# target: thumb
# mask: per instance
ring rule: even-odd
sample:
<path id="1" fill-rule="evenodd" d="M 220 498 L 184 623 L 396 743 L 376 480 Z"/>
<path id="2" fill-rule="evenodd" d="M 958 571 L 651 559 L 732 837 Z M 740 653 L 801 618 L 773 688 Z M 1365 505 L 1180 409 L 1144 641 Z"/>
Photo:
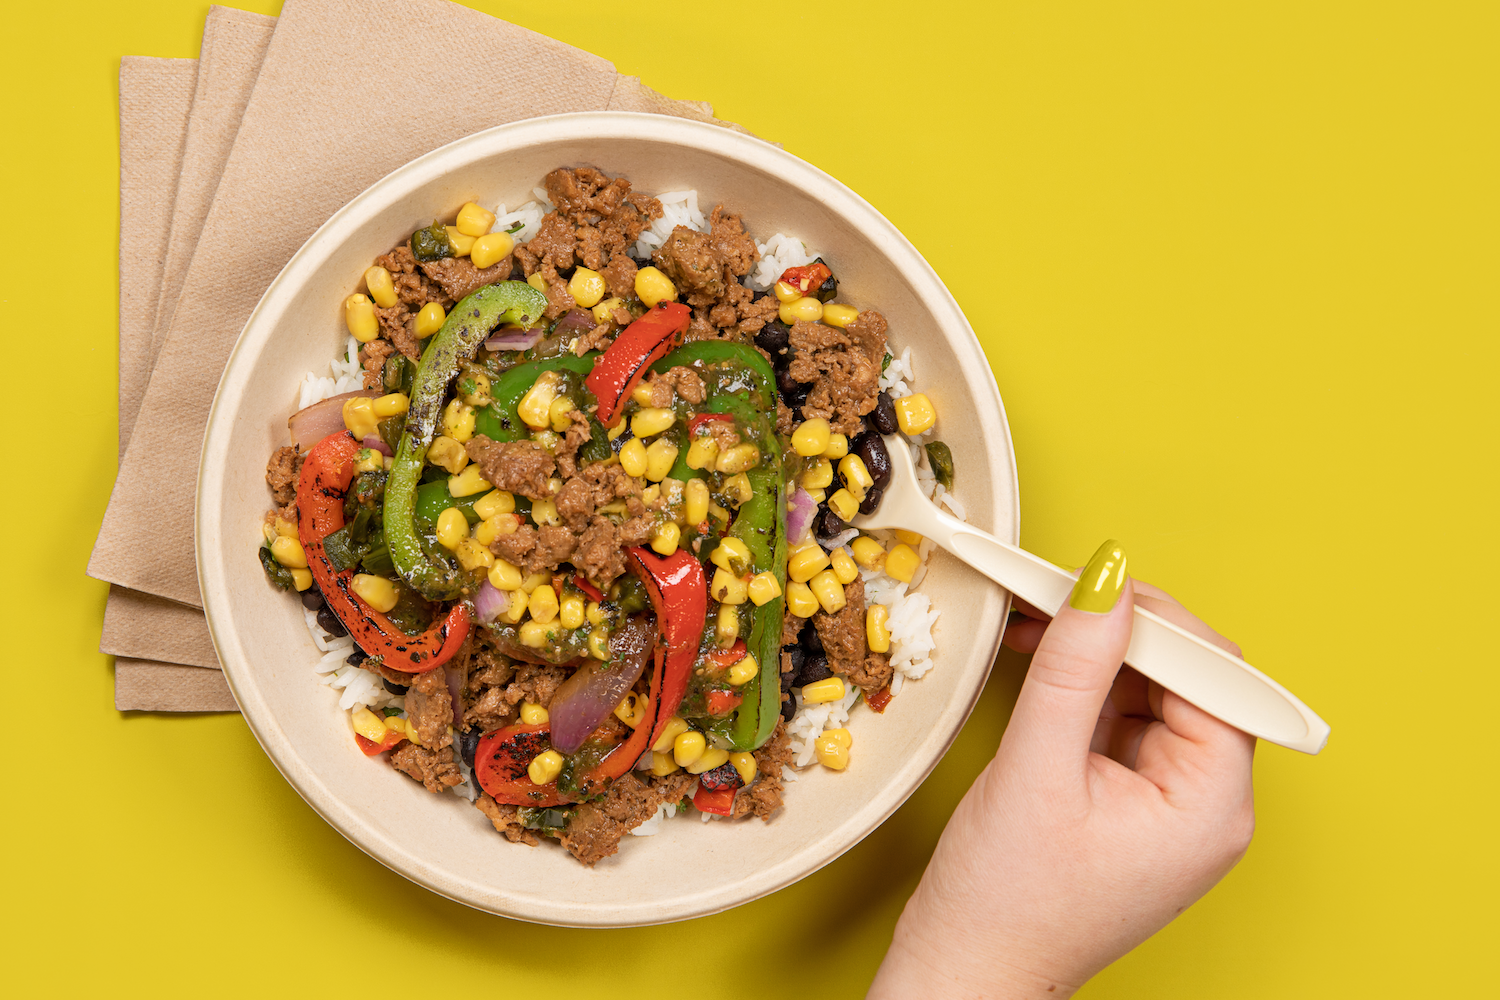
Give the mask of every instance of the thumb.
<path id="1" fill-rule="evenodd" d="M 1068 602 L 1050 622 L 1035 653 L 1001 746 L 1032 773 L 1076 768 L 1085 762 L 1100 713 L 1123 661 L 1132 629 L 1133 587 L 1126 571 L 1126 556 L 1119 542 L 1107 540 L 1086 564 Z"/>

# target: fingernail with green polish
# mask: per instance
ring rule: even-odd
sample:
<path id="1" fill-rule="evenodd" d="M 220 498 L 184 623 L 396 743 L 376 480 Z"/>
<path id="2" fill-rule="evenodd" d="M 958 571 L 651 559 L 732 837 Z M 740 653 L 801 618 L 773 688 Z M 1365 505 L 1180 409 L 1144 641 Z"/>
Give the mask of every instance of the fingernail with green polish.
<path id="1" fill-rule="evenodd" d="M 1123 590 L 1127 576 L 1127 559 L 1121 543 L 1113 539 L 1104 542 L 1094 554 L 1084 568 L 1068 602 L 1072 608 L 1090 613 L 1107 614 L 1114 608 Z"/>

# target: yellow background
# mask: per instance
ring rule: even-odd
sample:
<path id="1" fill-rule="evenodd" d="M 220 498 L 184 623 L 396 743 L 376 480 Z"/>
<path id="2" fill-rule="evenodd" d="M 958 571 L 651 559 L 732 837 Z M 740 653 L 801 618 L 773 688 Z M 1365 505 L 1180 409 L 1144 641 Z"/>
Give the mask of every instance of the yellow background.
<path id="1" fill-rule="evenodd" d="M 1084 991 L 1091 997 L 1384 997 L 1486 993 L 1496 932 L 1496 535 L 1497 268 L 1496 5 L 1278 2 L 619 4 L 478 3 L 481 8 L 601 55 L 671 96 L 699 99 L 844 180 L 898 224 L 943 276 L 983 339 L 1011 419 L 1020 468 L 1024 544 L 1057 562 L 1078 563 L 1107 535 L 1124 540 L 1137 575 L 1171 589 L 1332 722 L 1332 743 L 1318 759 L 1263 745 L 1256 760 L 1259 830 L 1248 857 L 1214 892 Z M 1003 656 L 977 713 L 935 775 L 891 821 L 838 863 L 773 897 L 693 924 L 611 932 L 560 930 L 495 919 L 434 896 L 381 868 L 323 823 L 278 776 L 238 716 L 124 716 L 111 709 L 111 661 L 95 651 L 106 587 L 82 575 L 114 467 L 118 60 L 122 55 L 195 56 L 206 5 L 198 0 L 10 4 L 0 67 L 1 311 L 10 420 L 3 484 L 6 732 L 0 949 L 9 993 L 370 995 L 433 993 L 644 996 L 860 996 L 946 816 L 995 747 L 1025 663 Z M 414 60 L 463 51 L 464 40 L 436 38 Z"/>

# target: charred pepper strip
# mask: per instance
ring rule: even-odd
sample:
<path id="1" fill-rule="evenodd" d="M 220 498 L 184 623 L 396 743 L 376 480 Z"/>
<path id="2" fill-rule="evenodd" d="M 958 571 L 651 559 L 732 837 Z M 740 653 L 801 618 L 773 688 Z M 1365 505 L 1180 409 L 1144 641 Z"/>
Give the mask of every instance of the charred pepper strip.
<path id="1" fill-rule="evenodd" d="M 651 365 L 680 343 L 691 319 L 691 310 L 682 303 L 665 303 L 657 306 L 633 322 L 619 334 L 595 365 L 584 384 L 598 399 L 597 419 L 607 428 L 615 426 L 622 417 L 625 404 Z"/>
<path id="2" fill-rule="evenodd" d="M 462 578 L 451 565 L 434 559 L 424 550 L 414 522 L 417 489 L 428 449 L 435 438 L 444 399 L 458 374 L 459 366 L 471 358 L 492 329 L 504 322 L 533 322 L 541 316 L 546 304 L 544 295 L 523 282 L 502 282 L 479 289 L 455 306 L 424 352 L 414 378 L 406 423 L 388 478 L 384 504 L 385 537 L 395 569 L 407 583 L 429 600 L 451 600 L 463 595 Z"/>
<path id="3" fill-rule="evenodd" d="M 566 355 L 544 360 L 521 363 L 505 371 L 493 384 L 490 392 L 494 401 L 476 412 L 476 432 L 499 442 L 515 441 L 529 436 L 531 431 L 518 416 L 518 405 L 541 373 L 549 371 L 564 371 L 585 377 L 592 371 L 595 361 L 602 355 L 598 352 L 590 352 L 581 357 Z M 582 410 L 586 400 L 576 400 Z"/>
<path id="4" fill-rule="evenodd" d="M 344 500 L 353 477 L 354 459 L 361 447 L 344 431 L 324 437 L 305 457 L 298 484 L 299 535 L 312 574 L 326 601 L 360 647 L 371 657 L 379 657 L 385 667 L 408 673 L 422 673 L 441 665 L 455 654 L 469 635 L 470 620 L 467 608 L 461 603 L 419 636 L 408 636 L 388 618 L 359 601 L 351 592 L 353 569 L 338 571 L 324 550 L 323 539 L 344 526 Z"/>

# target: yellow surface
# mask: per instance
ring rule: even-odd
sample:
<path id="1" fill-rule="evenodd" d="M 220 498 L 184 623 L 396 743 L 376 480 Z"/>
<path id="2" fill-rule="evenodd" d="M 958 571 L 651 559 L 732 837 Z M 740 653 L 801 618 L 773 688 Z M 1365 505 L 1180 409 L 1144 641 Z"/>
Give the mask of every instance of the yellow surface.
<path id="1" fill-rule="evenodd" d="M 1497 167 L 1494 4 L 1305 3 L 965 4 L 940 2 L 654 6 L 489 3 L 478 6 L 602 55 L 671 96 L 699 99 L 840 177 L 899 224 L 946 280 L 983 338 L 1010 414 L 1020 464 L 1024 544 L 1055 561 L 1081 563 L 1106 536 L 1123 540 L 1137 574 L 1176 592 L 1333 723 L 1332 743 L 1320 759 L 1262 746 L 1257 763 L 1259 833 L 1248 857 L 1210 896 L 1084 991 L 1092 997 L 1194 998 L 1478 996 L 1494 988 L 1486 956 L 1496 940 L 1495 603 Z M 960 743 L 904 810 L 841 861 L 771 898 L 691 926 L 593 933 L 527 926 L 468 911 L 391 875 L 324 824 L 279 777 L 237 716 L 122 716 L 111 709 L 111 661 L 95 652 L 106 587 L 82 575 L 114 467 L 116 74 L 120 55 L 194 56 L 206 4 L 189 0 L 10 5 L 0 67 L 4 225 L 0 246 L 0 316 L 13 418 L 3 502 L 5 675 L 13 690 L 10 759 L 3 771 L 5 885 L 0 950 L 12 995 L 348 994 L 361 969 L 404 993 L 541 989 L 536 995 L 859 996 L 948 812 L 996 745 L 1023 664 L 1005 657 Z M 95 474 L 87 488 L 52 487 L 64 460 Z"/>

